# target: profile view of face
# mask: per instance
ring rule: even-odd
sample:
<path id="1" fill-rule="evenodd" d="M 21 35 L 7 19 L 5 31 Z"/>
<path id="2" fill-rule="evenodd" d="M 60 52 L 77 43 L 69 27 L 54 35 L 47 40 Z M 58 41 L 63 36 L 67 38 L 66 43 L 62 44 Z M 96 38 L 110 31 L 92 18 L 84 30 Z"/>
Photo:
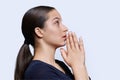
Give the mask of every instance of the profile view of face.
<path id="1" fill-rule="evenodd" d="M 64 25 L 62 23 L 62 19 L 60 15 L 57 10 L 53 10 L 51 11 L 47 14 L 48 18 L 46 22 L 45 21 L 45 25 L 43 31 L 44 31 L 43 36 L 43 40 L 48 44 L 53 46 L 57 48 L 58 47 L 64 46 L 65 45 L 66 37 L 66 33 L 68 30 L 68 28 Z"/>

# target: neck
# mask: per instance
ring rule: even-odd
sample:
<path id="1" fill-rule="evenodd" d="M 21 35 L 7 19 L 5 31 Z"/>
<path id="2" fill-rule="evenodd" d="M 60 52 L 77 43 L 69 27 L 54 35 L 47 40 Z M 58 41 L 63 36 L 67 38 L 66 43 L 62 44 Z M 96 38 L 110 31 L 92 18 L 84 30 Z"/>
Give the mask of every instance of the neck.
<path id="1" fill-rule="evenodd" d="M 53 65 L 55 64 L 55 53 L 56 49 L 54 47 L 48 46 L 35 46 L 34 55 L 33 61 L 34 60 L 39 60 L 47 63 Z"/>

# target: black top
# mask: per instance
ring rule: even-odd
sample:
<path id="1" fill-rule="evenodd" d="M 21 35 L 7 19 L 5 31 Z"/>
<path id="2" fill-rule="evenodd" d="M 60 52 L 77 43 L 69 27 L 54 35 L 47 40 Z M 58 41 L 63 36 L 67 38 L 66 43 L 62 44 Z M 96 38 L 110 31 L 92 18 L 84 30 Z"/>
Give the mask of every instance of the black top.
<path id="1" fill-rule="evenodd" d="M 61 61 L 56 60 L 56 63 L 66 72 L 64 73 L 53 66 L 44 62 L 37 60 L 33 60 L 28 67 L 25 72 L 24 76 L 24 80 L 73 80 L 74 78 L 71 72 L 67 66 Z"/>

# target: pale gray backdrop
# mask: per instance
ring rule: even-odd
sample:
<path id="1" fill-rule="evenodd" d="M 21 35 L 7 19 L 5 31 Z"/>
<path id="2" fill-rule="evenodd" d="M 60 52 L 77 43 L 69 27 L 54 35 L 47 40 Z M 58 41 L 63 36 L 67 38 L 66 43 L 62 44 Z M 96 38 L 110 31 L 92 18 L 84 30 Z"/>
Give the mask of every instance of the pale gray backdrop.
<path id="1" fill-rule="evenodd" d="M 86 53 L 86 63 L 88 72 L 92 79 L 93 80 L 120 80 L 120 52 L 120 28 L 119 30 L 120 24 L 120 1 L 118 0 L 1 0 L 0 3 L 0 37 L 1 35 L 0 42 L 0 80 L 14 80 L 13 76 L 14 74 L 15 61 L 16 59 L 17 53 L 19 49 L 23 43 L 24 39 L 21 33 L 21 20 L 25 12 L 32 7 L 40 5 L 48 5 L 53 6 L 59 11 L 62 16 L 64 24 L 69 28 L 69 30 L 76 32 L 77 36 L 82 36 L 84 40 L 85 47 Z M 61 56 L 60 55 L 59 48 L 56 53 L 56 58 L 62 60 Z"/>

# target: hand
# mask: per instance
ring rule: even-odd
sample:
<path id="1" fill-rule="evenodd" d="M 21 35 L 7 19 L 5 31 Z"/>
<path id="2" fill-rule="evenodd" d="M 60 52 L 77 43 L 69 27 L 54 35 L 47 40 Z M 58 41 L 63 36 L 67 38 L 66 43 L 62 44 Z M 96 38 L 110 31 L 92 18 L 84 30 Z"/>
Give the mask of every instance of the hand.
<path id="1" fill-rule="evenodd" d="M 66 49 L 68 50 L 66 50 L 62 48 L 60 49 L 61 51 L 62 56 L 65 62 L 72 68 L 76 66 L 84 65 L 85 63 L 85 54 L 83 42 L 82 38 L 78 39 L 80 40 L 78 41 L 75 33 L 71 32 L 69 32 L 68 35 L 66 42 Z"/>
<path id="2" fill-rule="evenodd" d="M 61 50 L 62 56 L 64 60 L 72 69 L 75 79 L 76 80 L 89 80 L 88 74 L 86 69 L 85 62 L 85 53 L 84 49 L 83 40 L 80 38 L 78 42 L 76 35 L 74 34 L 76 33 L 70 32 L 69 31 L 68 36 L 66 42 L 66 46 L 67 50 L 64 50 L 62 47 Z"/>

